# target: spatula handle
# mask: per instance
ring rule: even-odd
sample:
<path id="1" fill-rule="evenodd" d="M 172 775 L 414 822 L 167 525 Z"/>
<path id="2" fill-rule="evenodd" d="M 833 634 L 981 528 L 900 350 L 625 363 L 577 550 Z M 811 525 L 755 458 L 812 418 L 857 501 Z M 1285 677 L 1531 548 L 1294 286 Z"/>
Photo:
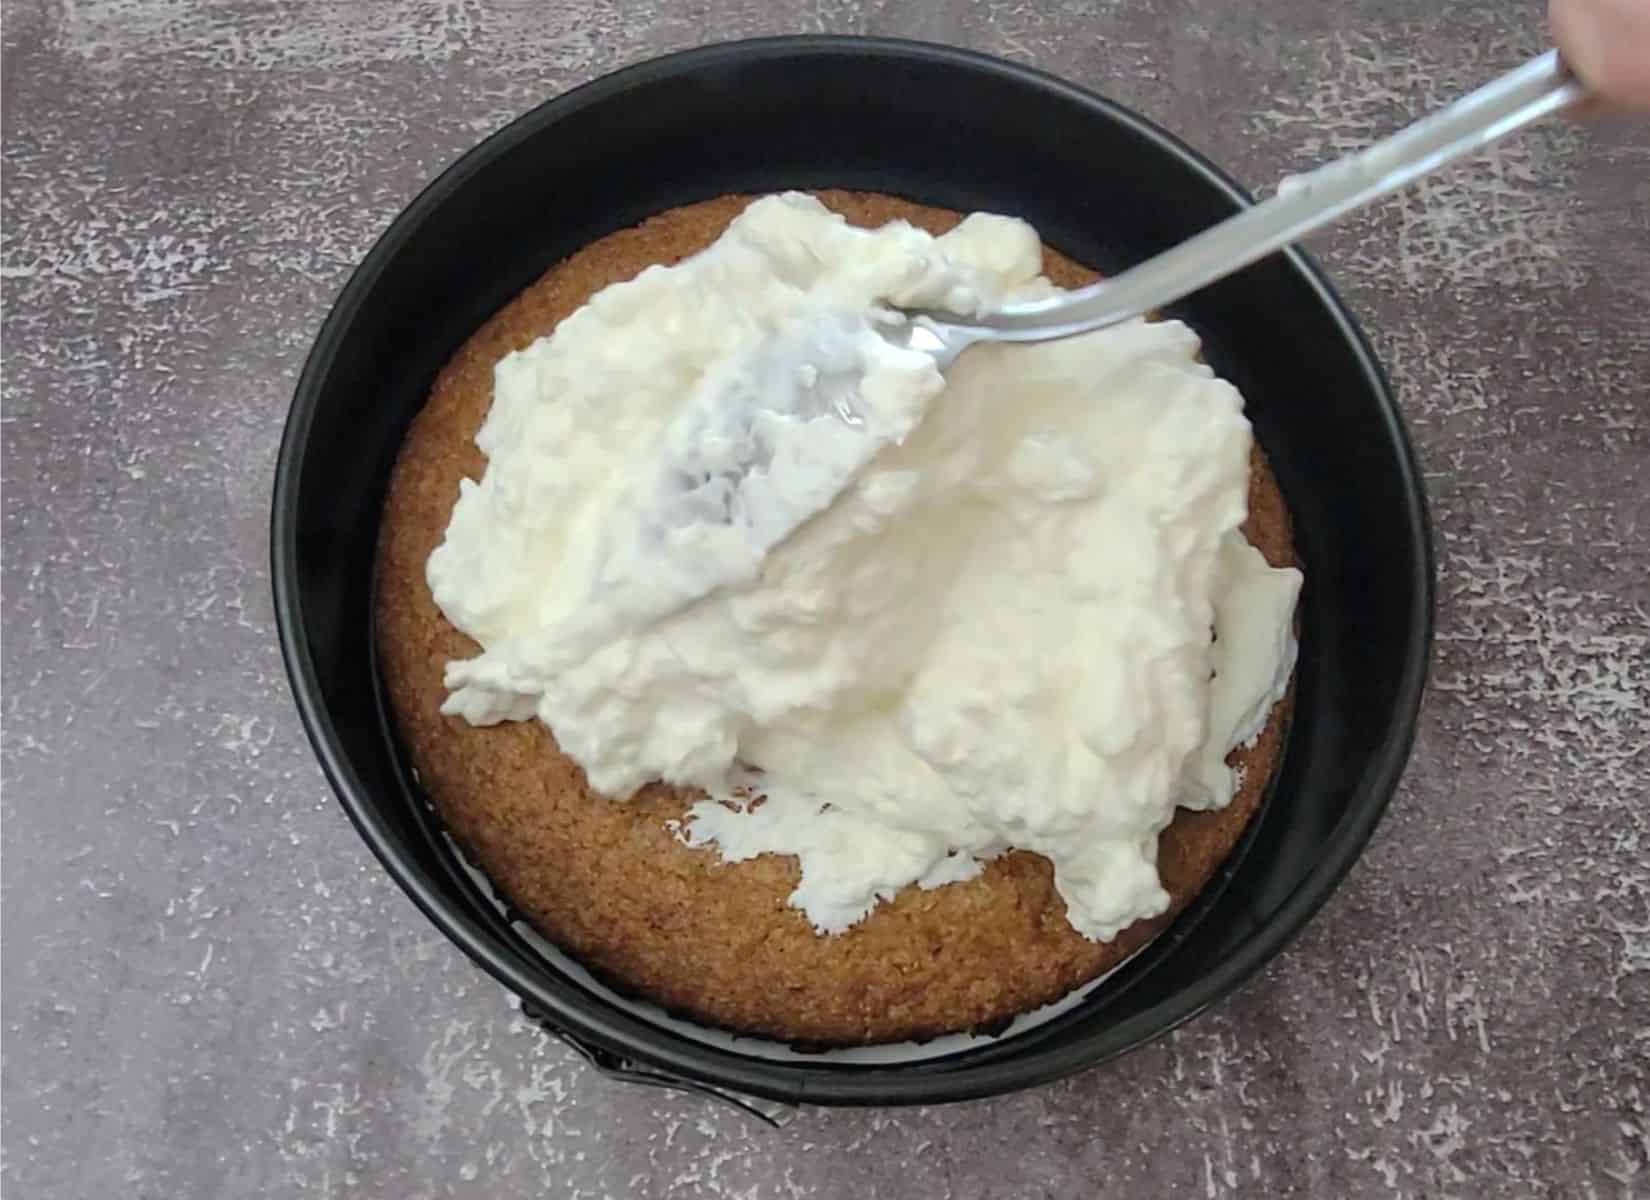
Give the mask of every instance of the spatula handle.
<path id="1" fill-rule="evenodd" d="M 1554 51 L 1547 52 L 1437 112 L 1360 151 L 1285 181 L 1273 196 L 1113 278 L 1051 300 L 1009 306 L 978 321 L 998 339 L 1039 340 L 1090 331 L 1155 310 L 1264 257 L 1354 210 L 1513 132 L 1582 100 L 1587 92 Z"/>

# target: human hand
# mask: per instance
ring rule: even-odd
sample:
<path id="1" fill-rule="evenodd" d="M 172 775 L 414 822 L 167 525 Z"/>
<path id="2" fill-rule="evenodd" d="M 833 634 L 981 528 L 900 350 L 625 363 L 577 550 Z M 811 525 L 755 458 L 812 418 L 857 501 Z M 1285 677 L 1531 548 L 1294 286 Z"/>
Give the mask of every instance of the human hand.
<path id="1" fill-rule="evenodd" d="M 1605 106 L 1650 111 L 1650 0 L 1549 0 L 1549 17 L 1553 39 L 1567 64 Z"/>

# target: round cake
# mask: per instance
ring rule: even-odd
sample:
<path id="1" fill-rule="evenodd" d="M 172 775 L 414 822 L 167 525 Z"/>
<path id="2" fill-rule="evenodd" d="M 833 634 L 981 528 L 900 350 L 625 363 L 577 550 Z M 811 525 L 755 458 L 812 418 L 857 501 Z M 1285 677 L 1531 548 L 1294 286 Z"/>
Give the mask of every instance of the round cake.
<path id="1" fill-rule="evenodd" d="M 1213 812 L 1180 810 L 1159 839 L 1157 867 L 1171 904 L 1160 916 L 1135 922 L 1109 941 L 1090 940 L 1071 927 L 1047 858 L 1016 850 L 987 862 L 978 877 L 927 890 L 910 885 L 844 932 L 823 936 L 789 900 L 800 878 L 794 857 L 769 854 L 734 864 L 681 840 L 677 824 L 699 795 L 657 784 L 624 802 L 597 795 L 542 722 L 520 720 L 481 728 L 443 713 L 445 664 L 475 655 L 478 646 L 445 619 L 426 581 L 425 564 L 445 533 L 462 478 L 479 479 L 487 463 L 474 440 L 491 404 L 495 363 L 547 334 L 598 291 L 656 264 L 671 265 L 713 243 L 751 198 L 727 196 L 675 209 L 601 239 L 558 264 L 479 329 L 448 362 L 406 437 L 390 482 L 378 552 L 375 632 L 381 670 L 397 724 L 420 781 L 457 842 L 527 921 L 606 981 L 698 1022 L 793 1043 L 830 1046 L 892 1041 L 995 1028 L 1111 970 L 1153 938 L 1211 879 L 1255 815 L 1281 754 L 1289 700 L 1277 703 L 1258 738 L 1228 757 L 1240 780 L 1230 804 Z M 1259 449 L 1252 456 L 1244 534 L 1273 567 L 1295 564 L 1288 514 Z M 827 191 L 818 198 L 853 224 L 872 228 L 899 218 L 936 235 L 956 225 L 959 214 L 884 195 Z M 1052 251 L 1044 250 L 1044 273 L 1060 287 L 1082 286 L 1097 275 Z"/>

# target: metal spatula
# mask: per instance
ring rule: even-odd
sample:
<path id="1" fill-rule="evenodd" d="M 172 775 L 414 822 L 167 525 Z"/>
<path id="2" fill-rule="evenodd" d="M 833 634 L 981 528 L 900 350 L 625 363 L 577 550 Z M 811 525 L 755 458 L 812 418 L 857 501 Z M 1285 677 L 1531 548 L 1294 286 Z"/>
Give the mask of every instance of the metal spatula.
<path id="1" fill-rule="evenodd" d="M 904 311 L 905 319 L 878 321 L 878 332 L 896 346 L 930 355 L 943 372 L 969 347 L 983 342 L 1038 342 L 1092 332 L 1150 312 L 1244 267 L 1357 208 L 1536 121 L 1584 100 L 1586 91 L 1552 50 L 1381 142 L 1284 183 L 1275 195 L 1129 270 L 1097 284 L 1047 300 L 1008 306 L 971 320 L 936 311 Z M 678 451 L 642 504 L 637 522 L 654 593 L 667 577 L 673 604 L 686 603 L 716 586 L 723 573 L 708 571 L 702 544 L 673 534 L 690 526 L 733 531 L 739 573 L 753 572 L 764 554 L 829 505 L 890 438 L 856 415 L 853 380 L 834 376 L 828 404 L 809 388 L 772 394 L 748 387 L 733 388 L 692 407 L 674 438 Z M 764 423 L 813 421 L 820 436 L 844 443 L 835 456 L 840 478 L 813 480 L 804 493 L 774 486 L 771 452 L 759 434 Z M 792 339 L 805 346 L 812 335 L 806 328 Z"/>

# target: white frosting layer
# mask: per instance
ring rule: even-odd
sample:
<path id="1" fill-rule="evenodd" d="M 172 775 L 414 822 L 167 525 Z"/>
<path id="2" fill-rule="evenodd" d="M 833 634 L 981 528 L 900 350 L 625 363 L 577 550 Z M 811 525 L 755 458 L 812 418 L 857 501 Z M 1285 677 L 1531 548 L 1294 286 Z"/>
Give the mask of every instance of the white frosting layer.
<path id="1" fill-rule="evenodd" d="M 480 484 L 466 482 L 427 575 L 439 606 L 484 652 L 448 666 L 449 711 L 476 723 L 539 717 L 600 791 L 621 799 L 655 778 L 705 789 L 684 834 L 733 861 L 768 852 L 797 855 L 803 876 L 793 900 L 824 933 L 846 928 L 903 886 L 954 883 L 1011 846 L 1047 855 L 1076 929 L 1102 939 L 1167 905 L 1155 868 L 1156 839 L 1179 803 L 1218 808 L 1235 788 L 1226 752 L 1257 734 L 1290 677 L 1298 572 L 1272 569 L 1241 538 L 1251 437 L 1239 394 L 1196 359 L 1197 338 L 1179 322 L 1136 322 L 1059 344 L 972 349 L 942 378 L 924 356 L 891 348 L 874 330 L 888 302 L 969 310 L 1047 292 L 1036 234 L 1022 222 L 978 214 L 938 240 L 903 223 L 857 231 L 807 196 L 758 200 L 703 254 L 604 290 L 548 337 L 498 363 L 493 407 L 477 439 L 490 462 Z"/>

